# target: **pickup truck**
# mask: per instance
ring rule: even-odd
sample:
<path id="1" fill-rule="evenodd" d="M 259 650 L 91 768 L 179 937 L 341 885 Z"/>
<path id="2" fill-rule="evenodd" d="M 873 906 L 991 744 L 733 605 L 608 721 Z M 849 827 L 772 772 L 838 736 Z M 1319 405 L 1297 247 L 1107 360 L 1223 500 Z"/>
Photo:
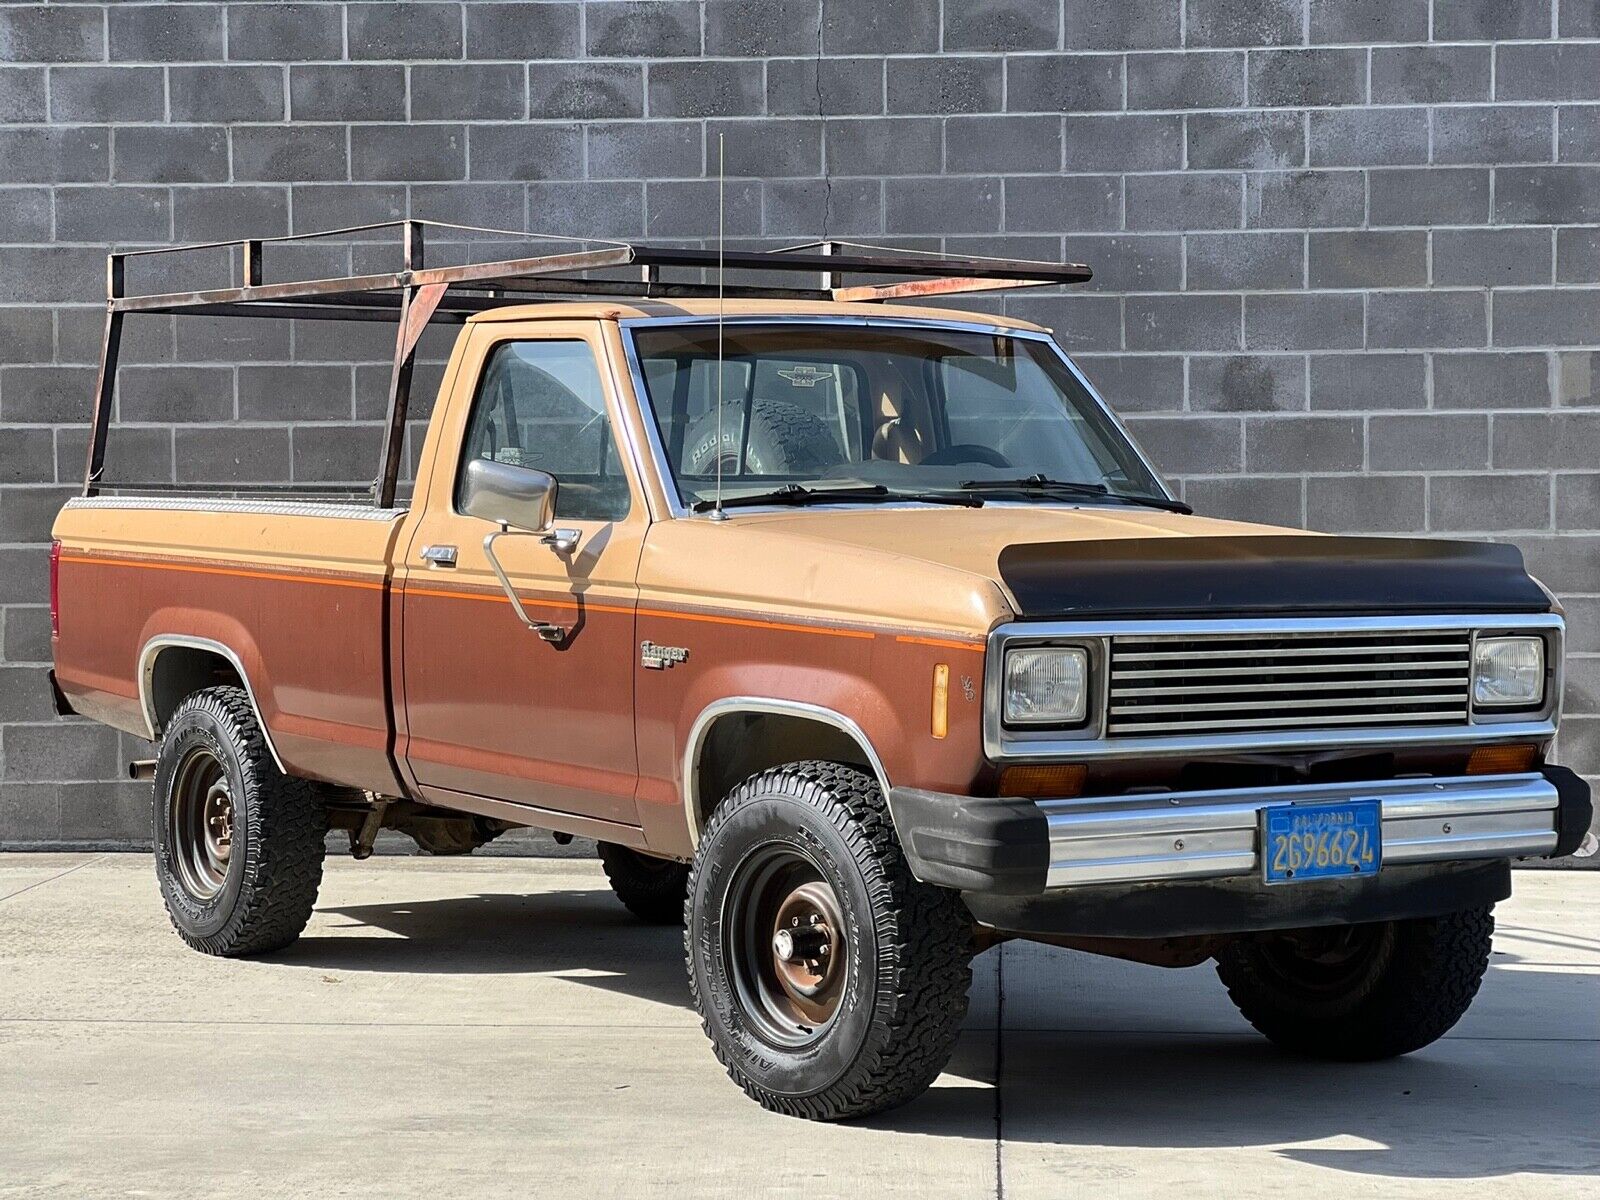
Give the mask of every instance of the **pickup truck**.
<path id="1" fill-rule="evenodd" d="M 818 1120 L 863 1116 L 914 1098 L 945 1066 L 966 1009 L 971 956 L 1004 939 L 1025 938 L 1169 968 L 1212 962 L 1245 1018 L 1281 1047 L 1328 1060 L 1384 1059 L 1429 1045 L 1463 1016 L 1487 967 L 1494 905 L 1510 893 L 1512 861 L 1572 854 L 1592 820 L 1588 786 L 1548 757 L 1560 710 L 1563 613 L 1511 546 L 1331 536 L 1200 517 L 1179 501 L 1047 330 L 1016 319 L 885 302 L 1087 278 L 1085 267 L 860 252 L 841 246 L 733 255 L 629 245 L 460 267 L 425 267 L 414 221 L 403 268 L 385 275 L 262 284 L 259 242 L 242 242 L 244 283 L 197 292 L 129 296 L 115 255 L 86 483 L 55 522 L 51 598 L 57 707 L 154 741 L 152 822 L 160 889 L 178 935 L 208 955 L 263 955 L 293 942 L 314 909 L 330 829 L 363 857 L 380 828 L 401 829 L 432 853 L 463 853 L 519 825 L 594 839 L 619 900 L 645 921 L 684 924 L 689 992 L 717 1055 L 737 1085 L 769 1109 Z M 371 496 L 344 497 L 113 483 L 105 476 L 121 320 L 138 312 L 396 321 L 389 432 Z M 429 321 L 460 324 L 406 498 L 402 447 L 415 341 Z M 727 270 L 822 273 L 822 287 L 728 285 Z"/>

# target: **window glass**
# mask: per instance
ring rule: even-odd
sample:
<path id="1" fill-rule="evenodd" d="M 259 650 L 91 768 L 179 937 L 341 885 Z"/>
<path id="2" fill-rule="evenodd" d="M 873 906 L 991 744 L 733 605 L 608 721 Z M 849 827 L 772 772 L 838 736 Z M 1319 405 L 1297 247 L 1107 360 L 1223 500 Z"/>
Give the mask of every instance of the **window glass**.
<path id="1" fill-rule="evenodd" d="M 627 515 L 632 499 L 619 457 L 593 351 L 584 341 L 525 341 L 502 344 L 493 352 L 482 380 L 465 439 L 463 463 L 474 457 L 544 470 L 559 480 L 556 516 L 568 519 L 617 520 Z"/>
<path id="2" fill-rule="evenodd" d="M 1038 339 L 940 327 L 906 328 L 778 322 L 727 324 L 720 338 L 715 324 L 640 325 L 632 334 L 649 400 L 680 496 L 686 504 L 704 504 L 720 490 L 724 496 L 757 495 L 789 483 L 809 487 L 831 482 L 878 485 L 892 492 L 958 492 L 989 487 L 987 495 L 1022 502 L 1058 503 L 1059 493 L 996 490 L 1003 485 L 1037 476 L 1080 487 L 1082 502 L 1093 502 L 1093 489 L 1104 489 L 1107 504 L 1129 497 L 1163 500 L 1167 495 L 1120 430 L 1054 350 Z M 717 364 L 722 359 L 721 420 L 717 418 Z"/>
<path id="3" fill-rule="evenodd" d="M 1047 465 L 1054 474 L 1074 479 L 1106 481 L 1105 464 L 1115 460 L 1101 431 L 1086 420 L 1083 409 L 1062 405 L 1036 359 L 999 353 L 993 357 L 951 356 L 938 360 L 950 445 L 992 448 L 1024 468 Z"/>

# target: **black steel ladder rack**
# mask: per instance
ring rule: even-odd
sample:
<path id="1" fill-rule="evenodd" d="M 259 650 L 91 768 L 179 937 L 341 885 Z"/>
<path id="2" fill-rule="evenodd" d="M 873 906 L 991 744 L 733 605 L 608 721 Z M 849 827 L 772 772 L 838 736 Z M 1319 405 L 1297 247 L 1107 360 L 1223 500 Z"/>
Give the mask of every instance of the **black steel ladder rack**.
<path id="1" fill-rule="evenodd" d="M 1091 268 L 1080 264 L 948 255 L 838 241 L 816 242 L 773 250 L 719 250 L 552 236 L 420 220 L 405 219 L 307 233 L 119 252 L 108 256 L 106 323 L 90 433 L 83 495 L 96 496 L 101 486 L 122 326 L 127 314 L 228 316 L 395 322 L 398 331 L 390 381 L 386 437 L 373 497 L 381 507 L 392 507 L 401 465 L 411 377 L 417 343 L 429 323 L 460 323 L 476 313 L 511 305 L 586 298 L 680 299 L 775 299 L 871 303 L 1080 283 L 1091 279 Z M 363 240 L 392 231 L 400 242 L 400 266 L 388 272 L 265 283 L 262 261 L 264 246 L 361 236 Z M 220 250 L 238 264 L 240 283 L 222 288 L 128 295 L 126 281 L 129 260 Z M 439 231 L 583 248 L 487 262 L 427 267 L 424 246 Z M 818 277 L 790 285 L 742 281 L 750 273 Z"/>

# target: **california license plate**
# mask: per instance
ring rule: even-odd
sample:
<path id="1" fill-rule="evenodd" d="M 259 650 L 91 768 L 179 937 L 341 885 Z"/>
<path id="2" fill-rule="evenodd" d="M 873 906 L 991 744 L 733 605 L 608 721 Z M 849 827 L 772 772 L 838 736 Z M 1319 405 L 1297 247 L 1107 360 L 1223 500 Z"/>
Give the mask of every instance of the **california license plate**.
<path id="1" fill-rule="evenodd" d="M 1262 811 L 1262 844 L 1265 881 L 1270 884 L 1377 874 L 1381 864 L 1381 800 L 1359 799 L 1334 803 L 1269 806 Z"/>

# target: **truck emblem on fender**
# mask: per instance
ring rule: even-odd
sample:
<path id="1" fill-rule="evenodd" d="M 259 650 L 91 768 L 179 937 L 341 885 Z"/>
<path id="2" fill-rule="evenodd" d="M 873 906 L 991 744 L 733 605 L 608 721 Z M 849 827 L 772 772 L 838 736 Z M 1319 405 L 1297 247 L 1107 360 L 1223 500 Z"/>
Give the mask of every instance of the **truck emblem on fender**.
<path id="1" fill-rule="evenodd" d="M 646 639 L 641 646 L 641 660 L 644 667 L 652 669 L 662 669 L 686 660 L 689 653 L 688 647 L 662 646 Z"/>

